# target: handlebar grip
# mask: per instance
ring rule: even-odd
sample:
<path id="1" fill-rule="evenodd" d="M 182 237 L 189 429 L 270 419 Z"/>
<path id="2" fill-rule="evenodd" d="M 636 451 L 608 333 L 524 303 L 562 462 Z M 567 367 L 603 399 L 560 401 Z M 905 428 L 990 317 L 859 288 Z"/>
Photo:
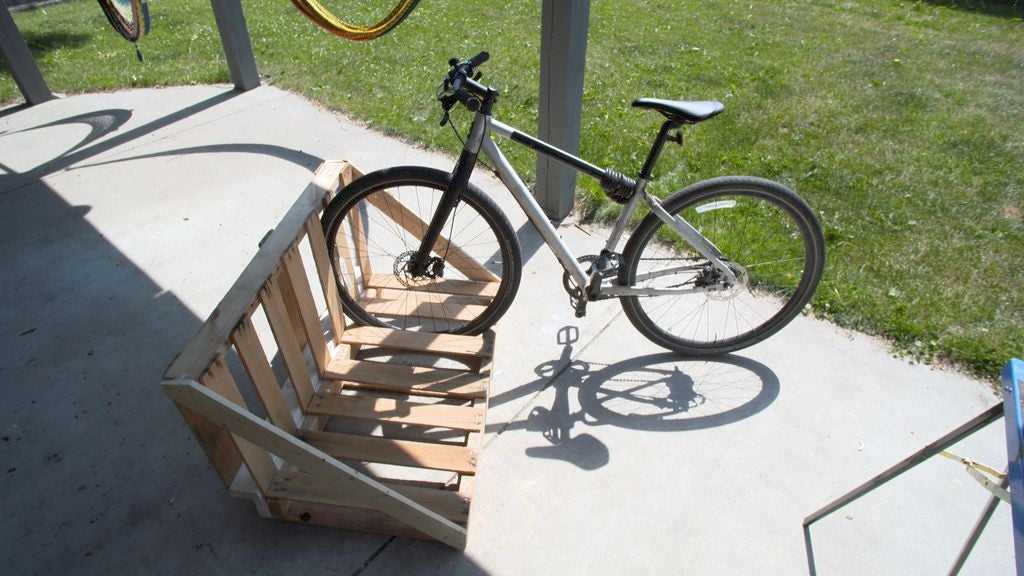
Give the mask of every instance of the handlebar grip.
<path id="1" fill-rule="evenodd" d="M 474 69 L 484 63 L 489 59 L 489 52 L 483 51 L 478 54 L 467 61 Z"/>

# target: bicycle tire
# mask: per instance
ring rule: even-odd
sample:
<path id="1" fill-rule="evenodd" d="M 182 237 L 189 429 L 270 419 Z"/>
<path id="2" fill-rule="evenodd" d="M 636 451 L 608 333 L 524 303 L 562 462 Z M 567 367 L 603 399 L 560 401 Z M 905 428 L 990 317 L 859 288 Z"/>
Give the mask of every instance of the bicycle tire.
<path id="1" fill-rule="evenodd" d="M 718 355 L 748 347 L 776 333 L 800 313 L 812 297 L 823 272 L 826 250 L 821 226 L 807 203 L 791 190 L 778 183 L 753 177 L 724 177 L 699 182 L 670 196 L 662 205 L 671 215 L 679 214 L 711 241 L 724 255 L 723 259 L 738 276 L 737 286 L 724 290 L 714 291 L 712 266 L 654 214 L 647 215 L 625 245 L 618 281 L 624 286 L 634 286 L 637 278 L 668 262 L 691 269 L 651 279 L 652 286 L 681 288 L 707 288 L 690 294 L 622 298 L 621 305 L 632 324 L 647 338 L 664 348 L 692 356 Z"/>
<path id="2" fill-rule="evenodd" d="M 365 26 L 353 24 L 345 21 L 335 15 L 316 0 L 292 0 L 292 2 L 306 17 L 325 30 L 340 37 L 354 41 L 367 41 L 380 37 L 394 28 L 406 18 L 418 4 L 419 0 L 399 0 L 390 13 L 378 22 Z"/>
<path id="3" fill-rule="evenodd" d="M 346 314 L 359 324 L 414 331 L 478 335 L 494 324 L 506 311 L 516 296 L 521 276 L 522 255 L 513 227 L 495 203 L 478 188 L 469 183 L 431 254 L 444 261 L 443 274 L 436 278 L 411 278 L 404 270 L 410 256 L 419 248 L 420 239 L 450 181 L 450 173 L 429 168 L 408 166 L 385 169 L 362 176 L 345 187 L 327 206 L 321 220 Z"/>
<path id="4" fill-rule="evenodd" d="M 148 5 L 146 0 L 97 0 L 100 6 L 112 27 L 124 38 L 134 43 L 149 32 L 150 26 L 150 19 Z"/>

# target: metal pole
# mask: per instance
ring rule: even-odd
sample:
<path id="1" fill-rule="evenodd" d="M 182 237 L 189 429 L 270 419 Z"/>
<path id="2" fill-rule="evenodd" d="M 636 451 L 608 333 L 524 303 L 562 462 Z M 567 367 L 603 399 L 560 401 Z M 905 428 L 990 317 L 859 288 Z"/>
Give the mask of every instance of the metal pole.
<path id="1" fill-rule="evenodd" d="M 544 0 L 542 6 L 540 86 L 538 138 L 578 156 L 579 147 L 583 88 L 589 18 L 589 0 Z M 575 171 L 548 158 L 538 156 L 536 196 L 548 217 L 555 219 L 564 218 L 572 210 L 576 181 Z"/>
<path id="2" fill-rule="evenodd" d="M 1004 412 L 1003 404 L 997 404 L 968 422 L 922 449 L 816 512 L 804 519 L 803 526 L 805 548 L 810 576 L 817 576 L 810 531 L 810 525 L 879 487 L 896 477 L 977 431 L 1001 417 Z"/>
<path id="3" fill-rule="evenodd" d="M 260 85 L 260 80 L 245 19 L 240 0 L 210 0 L 231 76 L 236 89 L 243 91 L 255 88 Z"/>
<path id="4" fill-rule="evenodd" d="M 0 52 L 25 99 L 31 105 L 39 104 L 54 98 L 45 81 L 32 55 L 18 29 L 8 8 L 4 6 L 0 13 Z"/>
<path id="5" fill-rule="evenodd" d="M 991 496 L 962 549 L 949 573 L 950 576 L 956 576 L 960 573 L 974 547 L 980 538 L 981 534 L 991 519 L 998 505 L 1002 501 L 995 495 Z M 1005 488 L 1009 486 L 1009 476 L 1008 473 L 999 486 Z"/>
<path id="6" fill-rule="evenodd" d="M 807 517 L 802 525 L 808 526 L 825 516 L 837 510 L 872 491 L 908 470 L 979 430 L 994 421 L 1002 417 L 1004 409 L 1002 404 L 997 404 L 988 409 L 965 424 L 922 449 L 816 512 Z"/>

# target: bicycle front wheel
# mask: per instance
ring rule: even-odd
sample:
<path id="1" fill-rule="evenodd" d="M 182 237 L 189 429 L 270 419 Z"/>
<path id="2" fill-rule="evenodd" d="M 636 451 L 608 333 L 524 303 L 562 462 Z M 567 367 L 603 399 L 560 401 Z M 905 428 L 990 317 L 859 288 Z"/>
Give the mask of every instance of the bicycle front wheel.
<path id="1" fill-rule="evenodd" d="M 798 315 L 813 295 L 822 273 L 826 255 L 821 227 L 809 206 L 790 189 L 772 181 L 747 177 L 728 177 L 703 181 L 670 196 L 662 205 L 667 211 L 688 221 L 723 254 L 722 259 L 736 276 L 736 283 L 726 287 L 716 269 L 671 228 L 653 214 L 646 216 L 625 246 L 618 281 L 625 286 L 656 289 L 664 293 L 650 296 L 630 296 L 622 299 L 623 310 L 634 326 L 650 340 L 670 350 L 692 355 L 717 355 L 744 348 L 771 336 Z"/>
<path id="2" fill-rule="evenodd" d="M 324 212 L 322 222 L 346 314 L 358 323 L 412 331 L 477 334 L 494 324 L 509 307 L 517 291 L 521 274 L 521 251 L 511 224 L 490 198 L 472 184 L 468 185 L 430 254 L 434 260 L 428 276 L 416 277 L 408 273 L 407 265 L 420 246 L 421 239 L 451 179 L 450 173 L 423 167 L 400 167 L 382 170 L 361 177 L 339 192 Z"/>

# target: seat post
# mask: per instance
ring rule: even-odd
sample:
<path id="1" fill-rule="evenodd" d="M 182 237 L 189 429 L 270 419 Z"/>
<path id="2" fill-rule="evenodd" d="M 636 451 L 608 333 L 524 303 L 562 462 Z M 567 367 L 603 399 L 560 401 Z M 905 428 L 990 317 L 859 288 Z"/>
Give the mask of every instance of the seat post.
<path id="1" fill-rule="evenodd" d="M 677 121 L 673 120 L 668 120 L 663 123 L 655 140 L 643 167 L 640 173 L 640 178 L 646 181 L 651 180 L 654 167 L 663 150 L 665 142 L 670 139 L 669 133 L 673 130 L 680 128 L 681 124 Z"/>

